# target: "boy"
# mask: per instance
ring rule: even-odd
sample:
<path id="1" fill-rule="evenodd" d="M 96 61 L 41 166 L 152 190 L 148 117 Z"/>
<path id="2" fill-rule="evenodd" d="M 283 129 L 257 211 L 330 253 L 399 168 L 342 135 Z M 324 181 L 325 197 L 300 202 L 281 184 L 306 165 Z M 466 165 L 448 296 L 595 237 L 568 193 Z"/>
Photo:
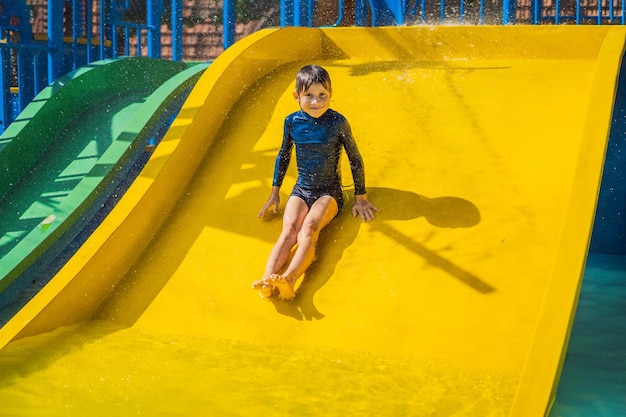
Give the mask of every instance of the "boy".
<path id="1" fill-rule="evenodd" d="M 269 198 L 259 213 L 260 218 L 273 206 L 273 212 L 278 213 L 279 192 L 290 161 L 292 150 L 295 144 L 298 178 L 285 207 L 282 231 L 270 254 L 263 278 L 252 283 L 252 288 L 258 290 L 262 297 L 270 297 L 277 288 L 280 298 L 289 300 L 295 297 L 294 287 L 297 280 L 313 262 L 319 233 L 337 215 L 343 204 L 343 193 L 340 174 L 340 162 L 342 147 L 346 152 L 350 163 L 355 189 L 355 201 L 352 211 L 354 217 L 359 216 L 363 222 L 373 220 L 378 209 L 367 200 L 363 163 L 349 125 L 344 116 L 329 108 L 332 91 L 330 76 L 324 68 L 314 65 L 309 65 L 302 68 L 296 76 L 296 89 L 293 94 L 301 109 L 285 118 L 283 142 L 276 159 L 272 190 Z M 296 251 L 290 260 L 290 253 L 297 243 Z"/>

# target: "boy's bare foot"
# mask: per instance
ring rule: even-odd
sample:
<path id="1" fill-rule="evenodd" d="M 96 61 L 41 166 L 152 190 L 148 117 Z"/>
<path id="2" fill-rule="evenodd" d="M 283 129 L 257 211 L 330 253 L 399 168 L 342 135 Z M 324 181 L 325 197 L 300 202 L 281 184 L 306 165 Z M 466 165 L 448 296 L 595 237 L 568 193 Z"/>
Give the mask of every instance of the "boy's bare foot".
<path id="1" fill-rule="evenodd" d="M 282 276 L 277 274 L 272 274 L 268 279 L 272 286 L 278 289 L 279 293 L 279 298 L 286 300 L 291 300 L 295 298 L 296 294 L 294 290 L 295 283 L 295 279 L 287 277 Z"/>
<path id="2" fill-rule="evenodd" d="M 263 298 L 270 298 L 273 294 L 274 288 L 270 282 L 265 278 L 261 279 L 253 282 L 251 288 L 258 291 L 260 296 Z"/>

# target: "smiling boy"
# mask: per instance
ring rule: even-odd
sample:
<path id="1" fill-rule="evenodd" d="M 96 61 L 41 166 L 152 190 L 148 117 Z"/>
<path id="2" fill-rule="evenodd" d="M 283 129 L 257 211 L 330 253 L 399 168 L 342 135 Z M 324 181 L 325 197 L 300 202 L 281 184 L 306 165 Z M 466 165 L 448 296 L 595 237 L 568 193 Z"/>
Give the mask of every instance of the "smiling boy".
<path id="1" fill-rule="evenodd" d="M 280 201 L 279 192 L 290 162 L 293 147 L 295 146 L 298 178 L 285 207 L 282 231 L 270 254 L 263 277 L 252 284 L 252 288 L 258 290 L 262 297 L 271 297 L 276 289 L 282 299 L 292 299 L 296 295 L 294 288 L 296 281 L 307 269 L 315 258 L 316 246 L 320 231 L 337 215 L 343 204 L 343 194 L 340 165 L 342 148 L 347 152 L 355 188 L 355 202 L 352 208 L 353 217 L 359 216 L 363 222 L 373 220 L 379 209 L 370 203 L 366 194 L 363 162 L 346 117 L 330 108 L 332 89 L 330 77 L 325 69 L 316 65 L 309 65 L 302 68 L 296 76 L 296 88 L 293 94 L 301 109 L 285 118 L 283 141 L 276 160 L 272 190 L 269 198 L 259 213 L 262 218 L 270 208 L 277 214 Z M 296 249 L 290 260 L 291 252 L 295 245 Z"/>

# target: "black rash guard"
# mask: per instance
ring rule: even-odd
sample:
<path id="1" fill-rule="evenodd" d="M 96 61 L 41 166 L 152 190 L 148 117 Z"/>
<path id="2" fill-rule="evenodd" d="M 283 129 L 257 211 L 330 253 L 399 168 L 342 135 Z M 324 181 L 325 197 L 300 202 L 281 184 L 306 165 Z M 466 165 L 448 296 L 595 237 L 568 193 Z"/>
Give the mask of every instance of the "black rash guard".
<path id="1" fill-rule="evenodd" d="M 296 149 L 296 159 L 298 174 L 297 185 L 309 190 L 320 191 L 341 189 L 341 152 L 344 147 L 349 160 L 355 188 L 355 195 L 366 194 L 363 162 L 346 117 L 329 108 L 321 117 L 315 118 L 301 110 L 286 117 L 284 125 L 284 132 L 282 145 L 276 159 L 273 182 L 273 186 L 281 186 L 289 165 L 294 144 Z"/>

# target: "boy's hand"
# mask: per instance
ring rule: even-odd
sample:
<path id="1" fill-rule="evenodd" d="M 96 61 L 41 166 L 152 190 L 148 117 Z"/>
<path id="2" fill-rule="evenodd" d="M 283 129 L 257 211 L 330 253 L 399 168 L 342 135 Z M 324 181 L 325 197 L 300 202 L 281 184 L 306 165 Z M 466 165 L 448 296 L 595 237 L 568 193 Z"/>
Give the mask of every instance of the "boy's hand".
<path id="1" fill-rule="evenodd" d="M 380 209 L 371 204 L 367 198 L 366 194 L 361 195 L 355 195 L 355 202 L 352 208 L 352 214 L 355 218 L 358 214 L 364 223 L 365 222 L 371 221 L 376 218 L 374 212 L 380 212 Z"/>
<path id="2" fill-rule="evenodd" d="M 266 212 L 274 205 L 273 213 L 277 215 L 280 201 L 279 192 L 279 188 L 273 186 L 271 194 L 267 201 L 259 213 L 257 217 L 263 218 Z"/>

